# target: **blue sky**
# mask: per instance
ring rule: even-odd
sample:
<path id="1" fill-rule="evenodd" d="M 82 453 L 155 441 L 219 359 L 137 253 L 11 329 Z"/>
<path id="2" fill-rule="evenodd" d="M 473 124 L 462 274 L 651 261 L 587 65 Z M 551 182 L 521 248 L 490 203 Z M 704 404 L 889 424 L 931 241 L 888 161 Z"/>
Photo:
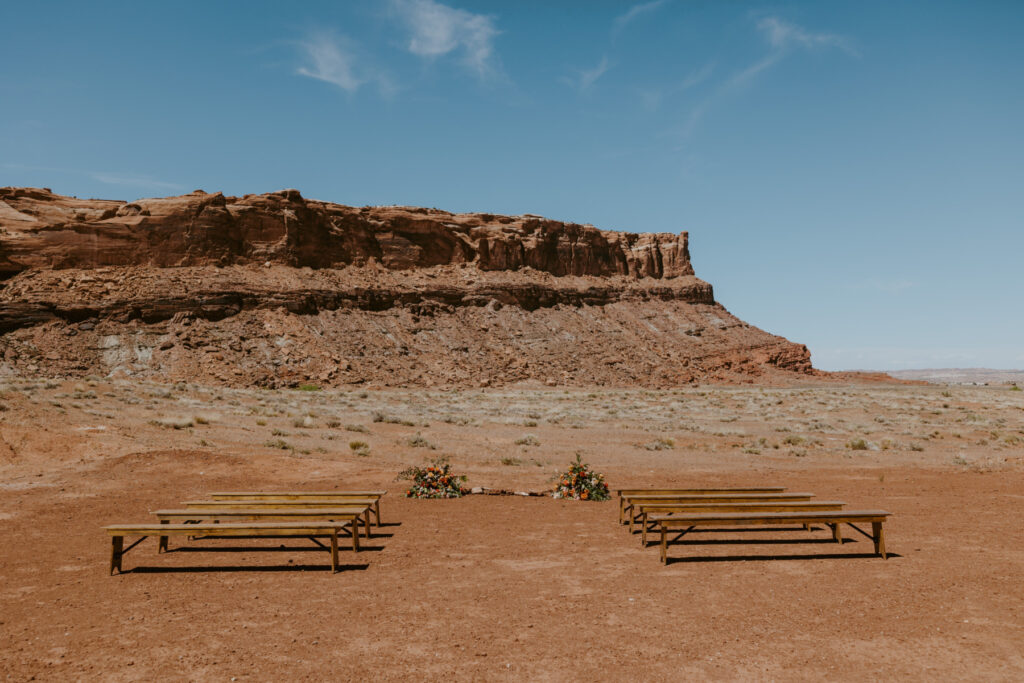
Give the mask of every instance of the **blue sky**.
<path id="1" fill-rule="evenodd" d="M 0 185 L 46 186 L 65 194 L 125 199 L 181 193 L 197 188 L 234 194 L 298 187 L 305 196 L 350 204 L 409 204 L 463 211 L 531 213 L 629 231 L 690 231 L 694 267 L 730 311 L 753 324 L 807 345 L 820 368 L 1024 367 L 1024 11 L 1022 2 L 551 2 L 338 1 L 332 2 L 8 3 L 0 29 Z"/>

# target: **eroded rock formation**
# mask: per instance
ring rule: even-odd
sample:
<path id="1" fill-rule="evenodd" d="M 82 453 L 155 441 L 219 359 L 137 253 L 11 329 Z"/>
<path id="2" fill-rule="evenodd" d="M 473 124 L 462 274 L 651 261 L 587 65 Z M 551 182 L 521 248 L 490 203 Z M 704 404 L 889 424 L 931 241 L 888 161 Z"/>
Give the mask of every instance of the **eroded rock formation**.
<path id="1" fill-rule="evenodd" d="M 458 214 L 410 207 L 351 207 L 305 199 L 295 190 L 237 198 L 205 193 L 130 202 L 76 199 L 33 188 L 0 188 L 0 350 L 6 370 L 75 375 L 121 373 L 168 380 L 191 379 L 278 386 L 310 381 L 329 384 L 468 385 L 539 381 L 549 384 L 607 384 L 663 386 L 699 380 L 737 380 L 774 373 L 812 373 L 808 349 L 743 323 L 714 301 L 712 287 L 693 275 L 686 234 L 630 234 L 525 215 Z"/>

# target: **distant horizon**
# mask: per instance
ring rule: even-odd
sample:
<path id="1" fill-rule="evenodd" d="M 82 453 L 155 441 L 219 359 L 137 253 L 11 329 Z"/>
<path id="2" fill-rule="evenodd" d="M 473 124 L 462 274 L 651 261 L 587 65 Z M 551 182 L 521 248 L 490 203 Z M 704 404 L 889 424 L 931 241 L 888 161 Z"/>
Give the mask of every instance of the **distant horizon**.
<path id="1" fill-rule="evenodd" d="M 5 8 L 5 40 L 0 42 L 0 83 L 11 105 L 0 110 L 0 185 L 47 187 L 75 197 L 175 196 L 202 187 L 232 195 L 296 187 L 306 197 L 356 206 L 418 206 L 512 215 L 528 213 L 628 232 L 689 232 L 694 269 L 731 313 L 754 325 L 809 347 L 815 367 L 825 370 L 1024 367 L 1024 318 L 1011 313 L 1024 285 L 1024 163 L 1024 88 L 1024 3 L 996 2 L 700 3 L 665 0 L 548 4 L 442 0 L 312 1 L 283 10 L 274 2 L 157 5 L 113 0 L 98 6 L 46 0 Z"/>

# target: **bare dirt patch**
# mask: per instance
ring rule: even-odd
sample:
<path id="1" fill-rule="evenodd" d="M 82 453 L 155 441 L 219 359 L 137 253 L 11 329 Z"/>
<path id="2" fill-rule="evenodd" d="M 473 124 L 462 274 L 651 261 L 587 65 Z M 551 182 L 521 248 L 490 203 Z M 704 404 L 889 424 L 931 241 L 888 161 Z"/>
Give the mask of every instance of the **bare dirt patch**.
<path id="1" fill-rule="evenodd" d="M 1022 394 L 998 388 L 851 386 L 803 389 L 699 388 L 678 391 L 276 392 L 132 383 L 24 381 L 2 389 L 0 419 L 0 671 L 12 678 L 121 680 L 388 678 L 522 679 L 809 678 L 877 679 L 923 677 L 1018 680 L 1024 675 L 1024 594 L 1022 418 Z M 395 472 L 443 453 L 477 486 L 541 490 L 578 450 L 615 486 L 776 484 L 895 513 L 886 530 L 891 559 L 872 558 L 870 540 L 854 535 L 840 549 L 826 532 L 703 533 L 673 549 L 669 567 L 616 524 L 617 505 L 489 495 L 442 502 L 403 499 Z M 151 538 L 125 556 L 126 575 L 107 576 L 109 540 L 98 527 L 109 522 L 146 521 L 148 512 L 219 489 L 328 488 L 388 487 L 382 510 L 386 524 L 368 552 L 342 554 L 343 573 L 329 574 L 327 554 L 304 541 L 172 541 L 172 552 L 158 556 Z M 348 448 L 352 439 L 369 444 L 368 456 Z M 436 449 L 410 445 L 417 432 Z"/>

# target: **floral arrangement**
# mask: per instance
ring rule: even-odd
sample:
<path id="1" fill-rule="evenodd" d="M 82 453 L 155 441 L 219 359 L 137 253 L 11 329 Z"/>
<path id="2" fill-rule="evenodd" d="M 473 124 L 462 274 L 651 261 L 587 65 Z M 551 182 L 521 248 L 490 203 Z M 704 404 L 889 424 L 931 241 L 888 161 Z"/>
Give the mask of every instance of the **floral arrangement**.
<path id="1" fill-rule="evenodd" d="M 601 501 L 610 499 L 609 490 L 603 475 L 593 471 L 588 464 L 581 462 L 581 455 L 577 452 L 575 462 L 571 463 L 567 471 L 558 476 L 553 498 L 558 499 L 568 499 Z"/>
<path id="2" fill-rule="evenodd" d="M 406 492 L 406 497 L 419 498 L 455 498 L 463 496 L 469 491 L 461 485 L 467 480 L 466 475 L 456 475 L 452 473 L 450 463 L 444 458 L 439 458 L 431 461 L 430 465 L 424 467 L 414 466 L 402 472 L 398 478 L 412 481 Z"/>

